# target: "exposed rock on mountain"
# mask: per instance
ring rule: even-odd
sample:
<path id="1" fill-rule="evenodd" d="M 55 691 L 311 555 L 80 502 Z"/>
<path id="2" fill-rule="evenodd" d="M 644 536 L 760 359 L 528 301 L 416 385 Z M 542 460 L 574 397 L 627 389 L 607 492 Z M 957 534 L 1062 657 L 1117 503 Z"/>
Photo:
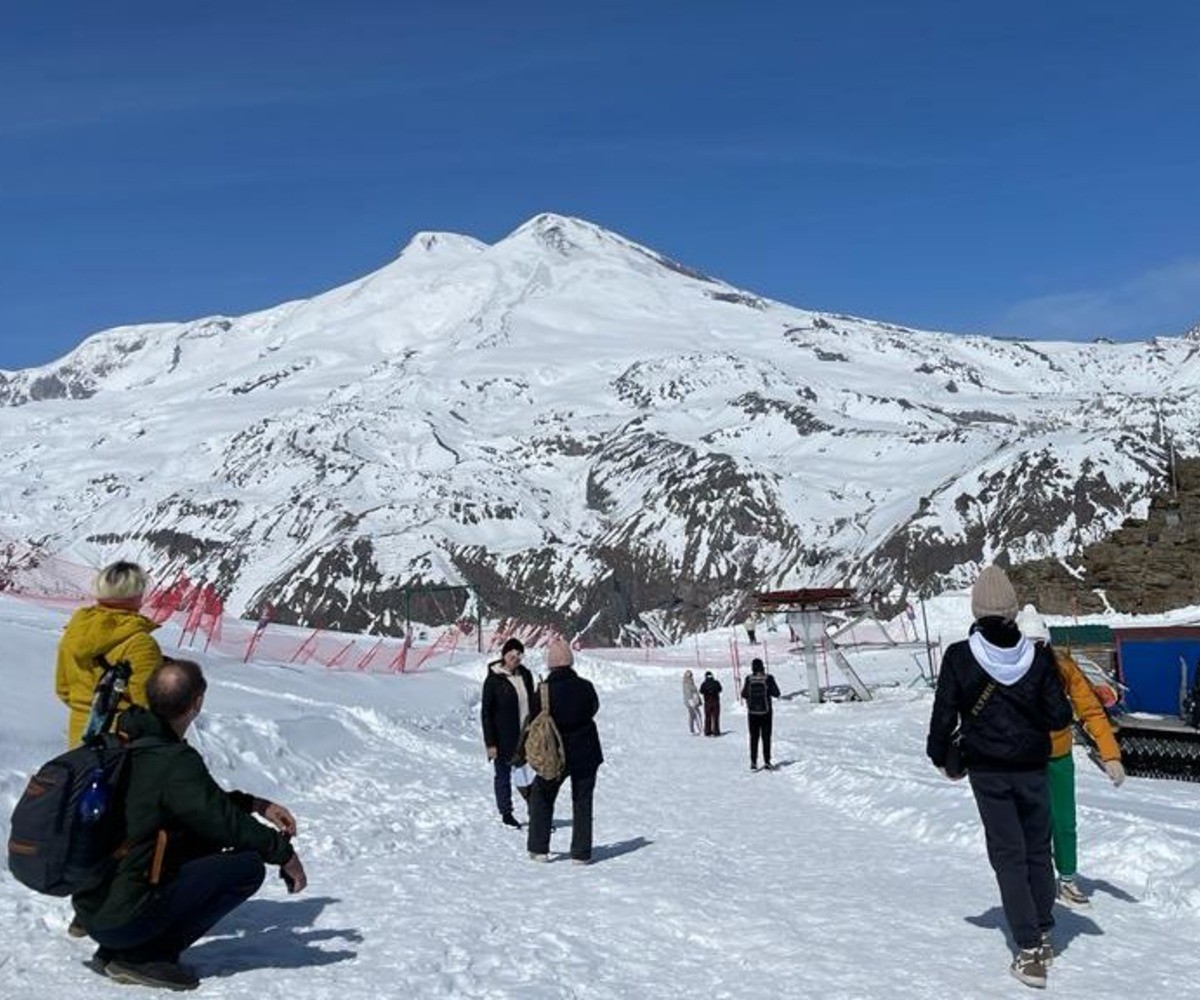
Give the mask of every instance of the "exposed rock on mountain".
<path id="1" fill-rule="evenodd" d="M 749 591 L 765 587 L 852 584 L 902 600 L 908 592 L 969 583 L 980 564 L 1001 556 L 1020 564 L 1052 556 L 1075 564 L 1132 518 L 1155 518 L 1150 500 L 1166 485 L 1166 438 L 1186 453 L 1198 452 L 1200 349 L 1193 338 L 1162 338 L 1145 344 L 1037 344 L 930 333 L 839 315 L 806 312 L 741 291 L 587 222 L 543 214 L 492 246 L 455 234 L 420 233 L 382 270 L 325 294 L 242 317 L 121 328 L 97 334 L 54 365 L 0 375 L 0 533 L 88 563 L 123 554 L 146 561 L 163 580 L 180 571 L 217 581 L 232 611 L 253 614 L 269 600 L 284 621 L 395 632 L 406 616 L 445 622 L 465 612 L 466 593 L 411 589 L 468 584 L 489 612 L 606 640 L 735 620 Z M 1156 571 L 1125 587 L 1125 567 L 1097 555 L 1094 570 L 1112 602 L 1146 600 L 1132 591 L 1184 596 Z"/>

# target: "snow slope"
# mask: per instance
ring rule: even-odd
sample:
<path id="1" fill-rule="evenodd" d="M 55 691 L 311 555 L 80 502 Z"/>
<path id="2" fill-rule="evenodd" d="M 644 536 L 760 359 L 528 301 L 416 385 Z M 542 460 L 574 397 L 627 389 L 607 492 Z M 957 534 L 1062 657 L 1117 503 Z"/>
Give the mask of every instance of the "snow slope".
<path id="1" fill-rule="evenodd" d="M 477 722 L 481 663 L 460 657 L 414 675 L 380 676 L 207 659 L 210 693 L 193 738 L 222 782 L 274 797 L 293 808 L 301 825 L 298 846 L 311 878 L 307 893 L 289 898 L 276 879 L 186 956 L 204 977 L 199 996 L 293 1000 L 325 998 L 830 998 L 834 1000 L 987 1000 L 1027 995 L 1009 976 L 997 894 L 968 789 L 940 778 L 922 755 L 931 694 L 918 686 L 888 686 L 873 703 L 812 705 L 798 697 L 782 701 L 776 715 L 776 773 L 749 773 L 743 714 L 725 697 L 726 736 L 715 741 L 687 735 L 678 674 L 698 658 L 726 681 L 727 634 L 714 633 L 696 648 L 679 649 L 680 671 L 585 656 L 580 667 L 601 689 L 600 729 L 607 757 L 597 787 L 595 864 L 530 863 L 520 835 L 497 823 Z M 1082 757 L 1079 766 L 1082 881 L 1096 893 L 1090 913 L 1059 912 L 1058 957 L 1048 992 L 1096 1000 L 1168 1000 L 1195 995 L 1200 933 L 1200 786 L 1132 779 L 1117 791 Z M 31 769 L 58 750 L 66 718 L 51 692 L 53 653 L 62 615 L 0 598 L 0 827 Z M 94 1000 L 143 994 L 105 981 L 82 966 L 91 946 L 67 937 L 68 904 L 25 891 L 0 872 L 0 994 L 8 1000 Z M 867 680 L 916 676 L 910 653 L 883 652 L 854 658 Z M 931 605 L 932 628 L 951 636 L 961 625 L 962 599 Z M 773 653 L 773 667 L 786 696 L 800 685 L 801 668 Z M 565 851 L 570 830 L 558 830 L 553 847 Z"/>
<path id="2" fill-rule="evenodd" d="M 1122 345 L 1029 343 L 929 332 L 772 302 L 689 270 L 630 240 L 578 219 L 541 214 L 491 246 L 454 234 L 420 233 L 382 269 L 326 293 L 245 316 L 132 326 L 99 332 L 54 364 L 0 375 L 0 536 L 45 543 L 46 551 L 98 566 L 119 554 L 139 558 L 166 581 L 180 570 L 218 582 L 230 609 L 255 616 L 268 600 L 290 620 L 360 631 L 396 630 L 397 588 L 411 582 L 473 584 L 494 612 L 608 639 L 645 634 L 642 617 L 659 609 L 693 629 L 736 619 L 741 595 L 759 588 L 848 583 L 897 596 L 963 585 L 1001 550 L 1017 561 L 1048 555 L 1070 556 L 1144 510 L 1166 481 L 1166 437 L 1184 454 L 1200 444 L 1200 342 L 1189 336 Z"/>

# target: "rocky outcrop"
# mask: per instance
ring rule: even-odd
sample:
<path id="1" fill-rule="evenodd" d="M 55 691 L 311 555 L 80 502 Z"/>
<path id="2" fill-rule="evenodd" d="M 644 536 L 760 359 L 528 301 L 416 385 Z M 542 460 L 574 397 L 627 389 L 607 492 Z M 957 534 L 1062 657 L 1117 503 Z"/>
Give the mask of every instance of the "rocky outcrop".
<path id="1" fill-rule="evenodd" d="M 1177 460 L 1174 486 L 1152 496 L 1146 518 L 1129 518 L 1106 539 L 1083 547 L 1075 558 L 1037 560 L 1012 567 L 1011 574 L 1019 594 L 1030 596 L 1042 612 L 1056 614 L 1090 614 L 1112 609 L 1117 612 L 1151 614 L 1200 603 L 1200 458 Z"/>

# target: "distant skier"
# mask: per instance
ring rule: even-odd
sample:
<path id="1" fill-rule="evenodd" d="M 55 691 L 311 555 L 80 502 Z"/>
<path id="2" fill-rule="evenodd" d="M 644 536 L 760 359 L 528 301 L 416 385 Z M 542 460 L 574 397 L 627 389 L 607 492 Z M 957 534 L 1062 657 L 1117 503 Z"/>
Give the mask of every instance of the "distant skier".
<path id="1" fill-rule="evenodd" d="M 683 680 L 683 700 L 688 713 L 689 732 L 693 735 L 699 735 L 702 730 L 702 726 L 700 710 L 701 698 L 694 680 L 693 672 L 689 669 L 684 671 Z"/>
<path id="2" fill-rule="evenodd" d="M 1003 910 L 1018 951 L 1009 969 L 1024 985 L 1044 988 L 1054 949 L 1050 937 L 1056 891 L 1051 851 L 1050 804 L 1046 770 L 1051 748 L 1050 733 L 1071 723 L 1071 708 L 1064 693 L 1052 655 L 1024 638 L 1014 622 L 1019 609 L 1015 592 L 1006 574 L 995 565 L 984 568 L 971 591 L 971 607 L 975 620 L 967 640 L 951 644 L 944 654 L 929 726 L 926 751 L 933 764 L 943 771 L 955 726 L 961 727 L 961 744 L 972 790 L 984 829 L 988 856 L 999 886 Z"/>
<path id="3" fill-rule="evenodd" d="M 757 764 L 759 743 L 761 738 L 764 770 L 772 770 L 771 744 L 773 709 L 772 700 L 781 696 L 780 690 L 773 676 L 766 672 L 762 659 L 754 658 L 751 664 L 751 673 L 744 682 L 741 695 L 747 709 L 749 731 L 751 771 L 759 770 Z"/>
<path id="4" fill-rule="evenodd" d="M 722 691 L 722 685 L 714 677 L 711 671 L 706 671 L 704 680 L 700 686 L 699 691 L 703 699 L 704 713 L 704 736 L 720 736 L 720 695 Z"/>
<path id="5" fill-rule="evenodd" d="M 1073 727 L 1069 726 L 1051 733 L 1051 754 L 1047 769 L 1052 827 L 1053 858 L 1058 875 L 1057 897 L 1059 902 L 1069 907 L 1089 906 L 1089 898 L 1075 882 L 1077 866 L 1077 835 L 1075 793 L 1075 772 L 1072 753 Z M 1120 749 L 1105 711 L 1087 679 L 1073 658 L 1065 651 L 1051 646 L 1049 630 L 1033 605 L 1027 604 L 1017 617 L 1017 623 L 1025 638 L 1049 650 L 1054 657 L 1063 686 L 1074 711 L 1097 746 L 1106 773 L 1116 787 L 1126 778 Z"/>

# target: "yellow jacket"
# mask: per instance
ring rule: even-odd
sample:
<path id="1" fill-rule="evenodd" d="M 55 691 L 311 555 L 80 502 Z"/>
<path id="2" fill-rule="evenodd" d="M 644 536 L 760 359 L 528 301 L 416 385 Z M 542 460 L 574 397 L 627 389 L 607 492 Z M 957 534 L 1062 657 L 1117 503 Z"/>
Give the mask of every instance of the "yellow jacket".
<path id="1" fill-rule="evenodd" d="M 1120 760 L 1121 754 L 1106 712 L 1093 691 L 1090 683 L 1072 657 L 1063 651 L 1054 648 L 1054 653 L 1064 689 L 1076 715 L 1096 744 L 1102 760 Z M 1072 726 L 1051 733 L 1051 758 L 1057 758 L 1070 754 L 1072 746 Z"/>
<path id="2" fill-rule="evenodd" d="M 68 740 L 70 748 L 79 745 L 86 727 L 95 686 L 102 673 L 94 659 L 101 654 L 111 666 L 122 660 L 128 661 L 132 670 L 126 698 L 133 704 L 146 706 L 145 685 L 151 672 L 162 663 L 162 653 L 151 632 L 158 627 L 155 622 L 133 611 L 97 605 L 78 609 L 68 622 L 58 646 L 56 674 L 56 694 L 70 709 Z"/>

